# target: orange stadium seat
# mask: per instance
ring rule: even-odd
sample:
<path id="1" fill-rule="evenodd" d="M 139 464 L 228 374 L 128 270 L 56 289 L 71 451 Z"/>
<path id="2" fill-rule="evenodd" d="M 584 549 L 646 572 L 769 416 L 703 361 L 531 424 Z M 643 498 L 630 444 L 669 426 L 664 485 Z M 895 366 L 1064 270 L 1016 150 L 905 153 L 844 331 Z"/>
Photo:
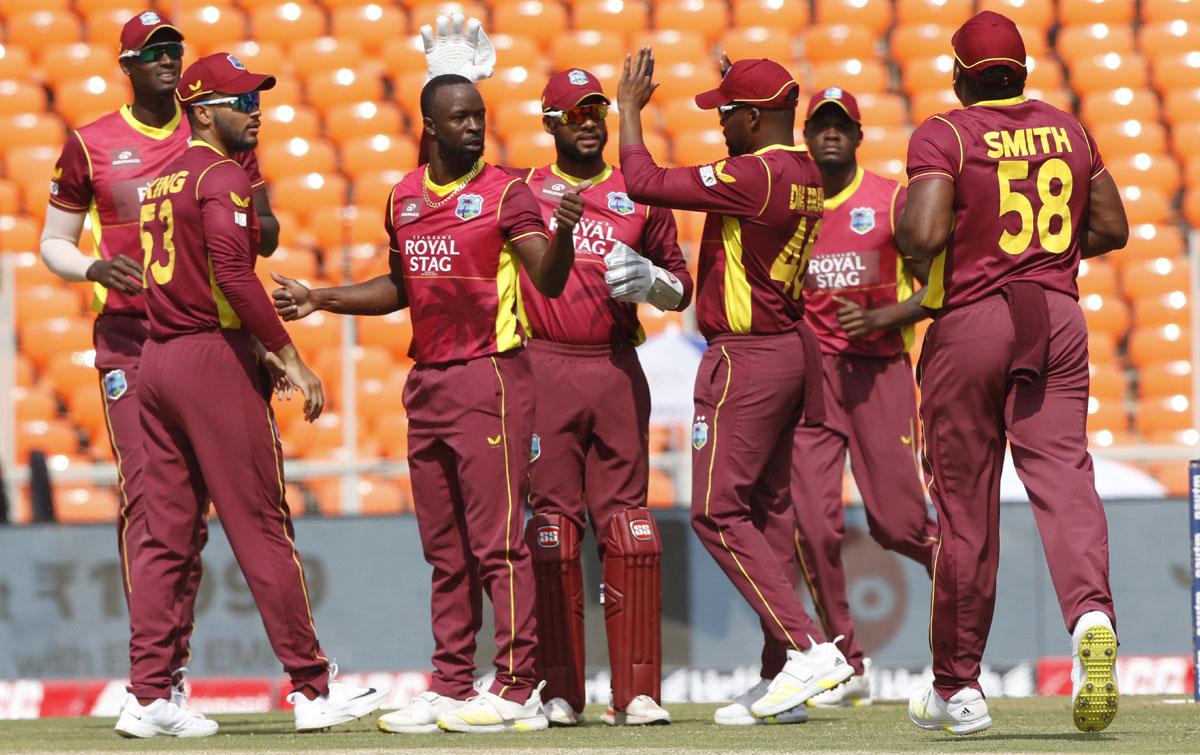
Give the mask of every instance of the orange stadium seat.
<path id="1" fill-rule="evenodd" d="M 264 107 L 261 118 L 262 126 L 260 138 L 262 145 L 259 149 L 265 149 L 266 145 L 284 143 L 294 138 L 309 139 L 319 139 L 320 119 L 316 112 L 300 104 L 275 104 Z"/>
<path id="2" fill-rule="evenodd" d="M 256 268 L 260 272 L 277 272 L 285 276 L 302 280 L 315 280 L 318 276 L 318 262 L 314 253 L 308 250 L 290 249 L 281 246 L 268 258 L 259 261 Z M 272 282 L 271 289 L 276 286 Z"/>
<path id="3" fill-rule="evenodd" d="M 213 4 L 183 9 L 181 13 L 172 13 L 171 18 L 184 33 L 189 52 L 195 51 L 194 55 L 188 55 L 193 59 L 216 52 L 232 52 L 228 48 L 234 43 L 247 39 L 247 15 L 237 8 Z M 104 41 L 92 33 L 92 39 L 97 42 Z M 116 39 L 119 35 L 119 29 L 111 38 Z"/>
<path id="4" fill-rule="evenodd" d="M 875 60 L 850 59 L 841 61 L 828 62 L 814 66 L 812 73 L 813 90 L 818 87 L 839 86 L 851 92 L 857 97 L 861 95 L 880 94 L 887 90 L 890 78 L 890 74 L 883 62 Z"/>
<path id="5" fill-rule="evenodd" d="M 41 181 L 46 195 L 39 198 L 45 199 L 48 194 L 48 182 L 51 177 L 61 149 L 53 146 L 31 146 L 29 147 L 16 147 L 8 150 L 4 156 L 4 163 L 9 174 L 23 181 Z M 26 196 L 27 203 L 32 197 Z M 32 211 L 37 208 L 27 208 Z"/>
<path id="6" fill-rule="evenodd" d="M 1136 224 L 1157 224 L 1165 222 L 1172 214 L 1169 202 L 1163 192 L 1152 188 L 1126 185 L 1120 190 L 1128 222 Z"/>
<path id="7" fill-rule="evenodd" d="M 126 77 L 115 75 L 107 76 L 94 75 L 85 77 L 60 81 L 54 86 L 56 110 L 67 122 L 75 127 L 81 126 L 104 114 L 114 111 L 130 100 L 130 89 Z"/>
<path id="8" fill-rule="evenodd" d="M 1026 91 L 1037 90 L 1059 90 L 1063 88 L 1066 80 L 1062 66 L 1055 60 L 1044 57 L 1027 60 L 1029 67 Z"/>
<path id="9" fill-rule="evenodd" d="M 1124 336 L 1129 327 L 1130 322 L 1129 307 L 1122 299 L 1116 296 L 1104 296 L 1097 294 L 1090 294 L 1081 297 L 1080 304 L 1084 311 L 1089 329 L 1093 331 L 1111 335 L 1118 339 Z"/>
<path id="10" fill-rule="evenodd" d="M 1106 159 L 1127 155 L 1135 155 L 1141 153 L 1161 153 L 1167 151 L 1167 140 L 1165 131 L 1160 123 L 1152 121 L 1128 120 L 1129 121 L 1098 124 L 1090 129 L 1092 136 Z"/>
<path id="11" fill-rule="evenodd" d="M 1059 0 L 1058 18 L 1060 23 L 1064 25 L 1095 23 L 1120 24 L 1129 24 L 1134 20 L 1135 12 L 1134 4 L 1124 0 Z"/>
<path id="12" fill-rule="evenodd" d="M 905 62 L 901 71 L 901 79 L 903 90 L 913 97 L 922 91 L 951 89 L 952 83 L 953 58 L 948 54 L 930 58 L 911 59 Z"/>
<path id="13" fill-rule="evenodd" d="M 846 24 L 868 28 L 876 36 L 882 35 L 893 23 L 893 4 L 891 0 L 816 0 L 816 23 L 825 24 Z"/>
<path id="14" fill-rule="evenodd" d="M 958 27 L 973 14 L 973 0 L 897 0 L 897 23 L 902 24 L 936 23 Z"/>
<path id="15" fill-rule="evenodd" d="M 490 37 L 497 52 L 498 60 L 504 61 L 505 65 L 522 66 L 529 68 L 541 68 L 543 64 L 544 54 L 540 46 L 534 39 L 527 35 L 495 34 Z"/>
<path id="16" fill-rule="evenodd" d="M 368 101 L 333 107 L 326 111 L 324 122 L 326 136 L 341 147 L 348 141 L 376 135 L 385 135 L 395 137 L 405 133 L 404 118 L 403 112 L 393 103 Z"/>
<path id="17" fill-rule="evenodd" d="M 0 216 L 18 214 L 21 208 L 21 192 L 18 184 L 7 179 L 0 178 Z"/>
<path id="18" fill-rule="evenodd" d="M 56 12 L 52 10 L 33 10 L 24 12 L 6 14 L 6 24 L 9 40 L 36 40 L 39 45 L 60 44 L 82 41 L 82 26 L 77 16 L 73 13 Z"/>
<path id="19" fill-rule="evenodd" d="M 628 46 L 632 51 L 643 46 L 649 46 L 653 48 L 656 65 L 661 65 L 685 62 L 698 62 L 712 57 L 712 44 L 702 33 L 694 30 L 678 30 L 672 18 L 672 28 L 643 32 L 633 35 Z"/>
<path id="20" fill-rule="evenodd" d="M 48 99 L 44 89 L 28 80 L 0 79 L 0 112 L 15 114 L 26 112 L 40 112 L 46 109 Z"/>
<path id="21" fill-rule="evenodd" d="M 1107 297 L 1117 293 L 1117 278 L 1116 271 L 1110 263 L 1103 258 L 1081 261 L 1077 278 L 1079 289 L 1081 295 L 1096 294 Z"/>
<path id="22" fill-rule="evenodd" d="M 706 164 L 728 156 L 728 150 L 726 146 L 723 133 L 719 128 L 712 127 L 703 129 L 679 133 L 673 140 L 673 161 L 676 165 L 685 166 Z"/>
<path id="23" fill-rule="evenodd" d="M 285 72 L 289 65 L 286 53 L 282 44 L 273 42 L 245 40 L 232 44 L 226 51 L 234 55 L 250 70 L 255 71 L 269 73 L 278 77 Z M 278 82 L 276 87 L 267 94 L 274 98 L 279 88 Z M 298 104 L 298 100 L 290 100 L 290 104 Z M 284 100 L 275 100 L 280 103 Z"/>
<path id="24" fill-rule="evenodd" d="M 254 40 L 273 42 L 286 45 L 304 39 L 312 39 L 323 35 L 327 32 L 325 12 L 317 5 L 306 2 L 296 2 L 289 0 L 257 8 L 251 12 L 249 34 Z"/>
<path id="25" fill-rule="evenodd" d="M 72 318 L 81 314 L 80 302 L 75 292 L 65 287 L 51 286 L 29 286 L 16 292 L 16 310 L 18 322 L 38 318 L 44 319 L 55 318 Z"/>
<path id="26" fill-rule="evenodd" d="M 895 61 L 903 67 L 910 61 L 952 55 L 950 41 L 956 27 L 927 23 L 921 24 L 899 25 L 892 32 L 889 52 Z"/>
<path id="27" fill-rule="evenodd" d="M 1145 89 L 1134 89 L 1126 87 L 1110 90 L 1089 92 L 1080 97 L 1080 118 L 1087 124 L 1107 121 L 1136 119 L 1141 120 L 1157 120 L 1160 115 L 1158 100 L 1153 93 Z"/>
<path id="28" fill-rule="evenodd" d="M 779 28 L 794 34 L 809 24 L 809 4 L 805 2 L 788 2 L 784 0 L 732 0 L 733 27 L 767 26 L 773 28 Z"/>
<path id="29" fill-rule="evenodd" d="M 480 84 L 479 89 L 487 106 L 494 108 L 504 101 L 539 99 L 548 79 L 542 71 L 518 67 L 498 69 L 493 76 Z M 414 105 L 419 97 L 420 86 L 414 84 L 417 90 Z M 419 108 L 415 107 L 408 112 L 417 113 Z M 424 73 L 420 73 L 420 79 L 424 80 Z"/>
<path id="30" fill-rule="evenodd" d="M 9 15 L 41 10 L 67 10 L 69 3 L 65 0 L 5 0 L 0 5 L 0 14 Z"/>
<path id="31" fill-rule="evenodd" d="M 1138 31 L 1138 47 L 1146 54 L 1155 56 L 1170 55 L 1181 55 L 1200 50 L 1200 16 L 1189 22 L 1182 19 L 1164 22 L 1142 24 Z"/>
<path id="32" fill-rule="evenodd" d="M 355 68 L 360 73 L 366 58 L 362 44 L 358 40 L 327 36 L 310 39 L 301 39 L 292 44 L 288 49 L 288 57 L 294 74 L 302 78 L 343 68 Z"/>
<path id="33" fill-rule="evenodd" d="M 347 141 L 342 148 L 341 155 L 343 172 L 352 177 L 381 170 L 409 171 L 416 167 L 418 154 L 417 142 L 405 136 L 390 136 L 382 134 L 359 138 Z"/>
<path id="34" fill-rule="evenodd" d="M 554 160 L 554 141 L 552 136 L 540 129 L 508 134 L 504 140 L 504 164 L 517 167 L 544 165 Z"/>
<path id="35" fill-rule="evenodd" d="M 712 110 L 702 110 L 695 105 L 694 97 L 689 96 L 663 99 L 661 113 L 662 123 L 668 135 L 674 137 L 678 134 L 696 130 L 709 129 L 715 127 L 718 123 L 717 115 Z"/>
<path id="36" fill-rule="evenodd" d="M 1164 258 L 1171 260 L 1178 259 L 1183 253 L 1185 246 L 1183 234 L 1178 227 L 1173 225 L 1158 226 L 1146 224 L 1130 227 L 1129 240 L 1125 248 L 1110 257 L 1124 270 L 1128 263 L 1141 264 L 1153 259 Z"/>
<path id="37" fill-rule="evenodd" d="M 928 89 L 915 92 L 910 99 L 910 106 L 913 124 L 920 124 L 930 117 L 962 106 L 951 88 L 947 87 L 939 89 Z"/>
<path id="38" fill-rule="evenodd" d="M 69 419 L 77 425 L 86 435 L 90 446 L 95 450 L 107 446 L 109 442 L 107 431 L 107 418 L 105 412 L 105 399 L 95 383 L 91 385 L 80 385 L 64 399 L 69 411 Z"/>
<path id="39" fill-rule="evenodd" d="M 1073 88 L 1080 93 L 1109 90 L 1125 87 L 1136 89 L 1145 88 L 1149 82 L 1149 68 L 1144 57 L 1135 53 L 1124 53 L 1110 52 L 1105 54 L 1069 58 L 1070 77 Z"/>
<path id="40" fill-rule="evenodd" d="M 412 336 L 411 323 L 407 309 L 379 317 L 361 318 L 357 319 L 359 342 L 365 346 L 375 346 L 389 349 L 396 360 L 406 358 Z"/>
<path id="41" fill-rule="evenodd" d="M 404 410 L 402 398 L 403 390 L 403 376 L 398 381 L 394 376 L 398 374 L 394 371 L 385 379 L 359 380 L 356 397 L 360 420 L 360 427 L 374 426 L 380 418 L 389 414 L 402 413 Z"/>
<path id="42" fill-rule="evenodd" d="M 1153 23 L 1177 20 L 1196 21 L 1200 22 L 1200 6 L 1193 0 L 1142 0 L 1139 4 L 1142 23 Z"/>
<path id="43" fill-rule="evenodd" d="M 817 64 L 855 59 L 874 59 L 878 57 L 878 40 L 874 34 L 865 27 L 836 23 L 828 25 L 815 26 L 806 30 L 803 35 L 804 58 L 813 64 Z"/>
<path id="44" fill-rule="evenodd" d="M 72 395 L 76 389 L 86 385 L 97 390 L 98 374 L 94 367 L 94 350 L 75 352 L 63 352 L 52 357 L 49 363 L 41 372 L 42 377 L 55 391 L 59 396 L 64 398 Z"/>
<path id="45" fill-rule="evenodd" d="M 573 28 L 580 30 L 592 30 L 616 33 L 624 38 L 650 28 L 647 5 L 640 0 L 576 0 L 573 4 Z"/>
<path id="46" fill-rule="evenodd" d="M 43 451 L 48 455 L 64 454 L 71 455 L 77 454 L 79 450 L 79 436 L 71 422 L 60 419 L 37 420 L 17 425 L 16 440 L 17 458 L 22 461 L 26 460 L 30 452 L 37 450 Z"/>
<path id="47" fill-rule="evenodd" d="M 848 91 L 855 95 L 866 125 L 890 127 L 907 125 L 909 122 L 907 104 L 902 96 L 890 93 L 874 93 L 866 92 L 860 93 L 847 87 Z M 821 91 L 831 84 L 817 80 L 814 75 L 814 91 Z M 802 113 L 797 120 L 802 120 Z"/>
<path id="48" fill-rule="evenodd" d="M 366 101 L 384 100 L 384 86 L 382 78 L 376 73 L 348 68 L 340 68 L 335 70 L 315 73 L 305 78 L 304 83 L 305 96 L 308 103 L 320 112 L 335 106 Z"/>
<path id="49" fill-rule="evenodd" d="M 97 487 L 76 483 L 60 483 L 55 485 L 54 496 L 54 510 L 56 522 L 67 524 L 89 524 L 109 522 L 116 520 L 119 508 L 118 493 L 111 487 Z"/>
<path id="50" fill-rule="evenodd" d="M 358 205 L 377 206 L 382 207 L 386 201 L 392 189 L 405 176 L 404 172 L 396 170 L 380 170 L 356 176 L 353 183 L 354 201 Z"/>
<path id="51" fill-rule="evenodd" d="M 980 12 L 989 10 L 1000 13 L 1011 19 L 1020 27 L 1045 32 L 1055 23 L 1055 10 L 1053 0 L 980 0 L 976 9 Z"/>
<path id="52" fill-rule="evenodd" d="M 35 370 L 31 360 L 20 352 L 16 353 L 15 368 L 15 376 L 16 380 L 15 385 L 19 387 L 32 387 L 37 381 Z"/>
<path id="53" fill-rule="evenodd" d="M 1168 199 L 1180 189 L 1182 179 L 1178 161 L 1166 154 L 1152 154 L 1143 152 L 1134 155 L 1104 160 L 1119 187 L 1135 186 L 1157 190 Z"/>
<path id="54" fill-rule="evenodd" d="M 58 418 L 58 403 L 52 391 L 42 385 L 38 387 L 16 387 L 12 394 L 13 417 L 18 424 L 34 421 L 48 421 Z"/>
<path id="55" fill-rule="evenodd" d="M 1143 399 L 1156 397 L 1160 398 L 1180 394 L 1190 394 L 1193 368 L 1189 360 L 1178 360 L 1141 365 L 1137 372 L 1138 394 Z"/>
<path id="56" fill-rule="evenodd" d="M 877 160 L 900 159 L 905 159 L 911 130 L 906 126 L 892 128 L 867 124 L 863 128 L 864 139 L 858 151 L 860 159 L 871 161 Z"/>
<path id="57" fill-rule="evenodd" d="M 514 100 L 500 103 L 487 113 L 487 123 L 490 130 L 496 134 L 517 133 L 533 130 L 542 123 L 542 108 L 540 100 L 534 99 Z"/>
<path id="58" fill-rule="evenodd" d="M 725 30 L 730 27 L 730 15 L 729 8 L 725 0 L 657 0 L 654 4 L 656 22 L 659 29 L 670 29 L 685 30 L 698 33 L 710 44 Z"/>
<path id="59" fill-rule="evenodd" d="M 312 225 L 317 242 L 327 253 L 326 261 L 327 269 L 331 262 L 328 256 L 330 250 L 347 245 L 369 244 L 381 248 L 388 243 L 384 227 L 385 205 L 352 205 L 340 208 L 331 207 L 318 209 L 312 216 Z"/>
<path id="60" fill-rule="evenodd" d="M 316 172 L 324 174 L 335 170 L 338 162 L 336 151 L 332 144 L 323 140 L 295 137 L 284 142 L 274 142 L 258 150 L 259 159 L 264 171 L 275 179 L 286 176 Z"/>
<path id="61" fill-rule="evenodd" d="M 1090 58 L 1111 53 L 1126 55 L 1135 52 L 1135 40 L 1132 28 L 1128 25 L 1112 25 L 1101 23 L 1086 23 L 1060 28 L 1057 36 L 1056 51 L 1061 59 L 1067 61 Z"/>
<path id="62" fill-rule="evenodd" d="M 7 44 L 0 41 L 0 78 L 18 78 L 30 75 L 32 65 L 29 53 L 25 48 L 15 44 Z"/>
<path id="63" fill-rule="evenodd" d="M 860 161 L 860 164 L 864 169 L 900 183 L 907 183 L 907 178 L 905 168 L 906 159 L 899 157 L 894 159 L 890 159 L 870 161 Z"/>
<path id="64" fill-rule="evenodd" d="M 51 146 L 60 147 L 65 139 L 65 126 L 57 114 L 50 113 L 22 113 L 24 114 L 6 115 L 0 114 L 0 154 L 13 147 L 36 146 Z M 9 176 L 16 180 L 20 178 Z"/>
<path id="65" fill-rule="evenodd" d="M 1192 422 L 1193 416 L 1189 398 L 1184 393 L 1166 397 L 1157 397 L 1139 400 L 1134 416 L 1137 429 L 1145 436 L 1179 432 L 1194 429 Z"/>
<path id="66" fill-rule="evenodd" d="M 1102 401 L 1119 401 L 1123 399 L 1126 393 L 1126 381 L 1123 369 L 1114 364 L 1102 365 L 1092 363 L 1088 365 L 1090 379 L 1089 394 L 1097 397 Z"/>
<path id="67" fill-rule="evenodd" d="M 1184 200 L 1183 213 L 1186 220 L 1194 226 L 1200 225 L 1200 187 L 1190 184 L 1184 196 Z"/>
<path id="68" fill-rule="evenodd" d="M 1189 329 L 1172 324 L 1167 326 L 1143 328 L 1137 327 L 1131 330 L 1128 346 L 1129 354 L 1135 366 L 1146 364 L 1183 360 L 1192 360 Z"/>
<path id="69" fill-rule="evenodd" d="M 1150 462 L 1149 466 L 1152 473 L 1164 487 L 1167 495 L 1179 498 L 1186 497 L 1190 491 L 1190 476 L 1187 464 L 1180 460 Z"/>
<path id="70" fill-rule="evenodd" d="M 1152 68 L 1155 88 L 1163 94 L 1175 90 L 1200 87 L 1200 50 L 1182 55 L 1167 54 L 1163 55 L 1155 55 L 1152 59 Z"/>
<path id="71" fill-rule="evenodd" d="M 1195 88 L 1185 88 L 1167 91 L 1163 96 L 1163 111 L 1166 121 L 1171 124 L 1195 121 L 1200 121 L 1200 87 Z"/>
<path id="72" fill-rule="evenodd" d="M 0 216 L 0 251 L 7 252 L 24 252 L 36 249 L 40 238 L 40 226 L 33 218 L 26 216 Z"/>
<path id="73" fill-rule="evenodd" d="M 681 313 L 674 311 L 663 312 L 650 305 L 642 304 L 638 307 L 638 316 L 647 338 L 668 331 L 679 332 L 683 327 L 683 319 Z"/>
<path id="74" fill-rule="evenodd" d="M 423 49 L 422 39 L 418 34 L 389 40 L 384 46 L 381 52 L 381 59 L 387 72 L 394 77 L 402 75 L 420 73 L 423 80 L 427 67 Z"/>
<path id="75" fill-rule="evenodd" d="M 51 45 L 39 53 L 38 69 L 47 83 L 52 86 L 59 81 L 79 78 L 81 71 L 99 71 L 108 72 L 117 76 L 120 72 L 112 43 L 79 43 Z"/>
<path id="76" fill-rule="evenodd" d="M 346 196 L 346 181 L 339 176 L 331 174 L 309 173 L 273 179 L 271 185 L 271 195 L 273 204 L 283 209 L 295 212 L 302 216 L 318 207 L 343 204 Z"/>
<path id="77" fill-rule="evenodd" d="M 1190 265 L 1187 260 L 1160 258 L 1129 266 L 1122 269 L 1122 287 L 1126 297 L 1132 300 L 1169 294 L 1175 291 L 1188 291 L 1189 285 Z"/>
<path id="78" fill-rule="evenodd" d="M 412 511 L 411 492 L 402 481 L 373 478 L 363 478 L 359 484 L 359 514 L 363 516 L 380 516 L 400 514 Z"/>
<path id="79" fill-rule="evenodd" d="M 1118 431 L 1126 431 L 1129 427 L 1129 420 L 1128 415 L 1123 405 L 1123 399 L 1105 401 L 1095 396 L 1089 396 L 1088 403 L 1087 430 L 1091 433 L 1103 429 Z"/>
<path id="80" fill-rule="evenodd" d="M 311 359 L 319 350 L 341 344 L 341 320 L 336 316 L 319 312 L 302 319 L 288 324 L 287 329 L 289 333 L 296 342 L 303 355 Z"/>
<path id="81" fill-rule="evenodd" d="M 614 66 L 622 63 L 624 55 L 621 51 L 626 49 L 626 39 L 623 35 L 610 31 L 603 31 L 592 29 L 581 29 L 560 35 L 551 41 L 549 52 L 552 63 L 546 72 L 561 70 L 576 66 L 590 69 L 595 63 L 606 63 Z"/>
<path id="82" fill-rule="evenodd" d="M 401 411 L 384 415 L 375 419 L 373 431 L 385 456 L 389 458 L 405 458 L 407 454 L 407 444 L 408 424 L 407 415 Z"/>
<path id="83" fill-rule="evenodd" d="M 693 95 L 720 85 L 720 78 L 716 64 L 707 60 L 702 60 L 695 63 L 677 63 L 665 65 L 656 65 L 655 77 L 660 85 L 655 95 L 667 99 Z"/>
<path id="84" fill-rule="evenodd" d="M 392 40 L 407 37 L 409 30 L 409 25 L 401 8 L 392 5 L 380 3 L 363 3 L 336 8 L 331 15 L 330 34 L 339 40 L 354 41 L 360 44 L 367 54 L 377 57 Z"/>
<path id="85" fill-rule="evenodd" d="M 463 2 L 459 0 L 412 0 L 405 4 L 409 6 L 412 32 L 416 32 L 422 24 L 434 24 L 437 15 L 449 15 L 455 12 L 461 12 L 465 18 L 476 18 L 485 21 L 488 17 L 488 8 L 483 2 Z"/>
<path id="86" fill-rule="evenodd" d="M 355 346 L 350 351 L 354 362 L 357 381 L 370 380 L 387 380 L 394 367 L 394 362 L 388 350 L 382 347 L 364 346 Z M 343 352 L 339 346 L 321 351 L 314 360 L 314 368 L 319 375 L 326 376 L 335 385 L 340 386 Z"/>
<path id="87" fill-rule="evenodd" d="M 1182 291 L 1176 291 L 1156 297 L 1147 297 L 1134 300 L 1134 317 L 1139 327 L 1156 327 L 1174 324 L 1185 328 L 1190 326 L 1191 309 L 1188 303 L 1188 294 Z"/>
<path id="88" fill-rule="evenodd" d="M 730 28 L 717 43 L 717 49 L 728 53 L 731 60 L 736 60 L 758 56 L 780 61 L 786 64 L 796 58 L 795 49 L 795 37 L 784 29 L 762 26 Z"/>
<path id="89" fill-rule="evenodd" d="M 24 288 L 36 286 L 42 286 L 63 287 L 63 281 L 43 263 L 39 254 L 32 251 L 26 251 L 7 255 L 14 265 L 15 283 L 18 288 Z M 69 289 L 76 287 L 68 284 Z"/>
<path id="90" fill-rule="evenodd" d="M 66 352 L 85 351 L 92 348 L 92 326 L 90 318 L 78 317 L 48 317 L 36 313 L 25 317 L 19 324 L 19 336 L 22 350 L 40 368 L 44 368 L 56 354 Z"/>
<path id="91" fill-rule="evenodd" d="M 677 505 L 678 498 L 676 493 L 673 479 L 666 471 L 659 469 L 650 469 L 649 473 L 647 495 L 647 506 L 651 508 L 670 508 Z"/>
<path id="92" fill-rule="evenodd" d="M 494 4 L 492 15 L 492 24 L 488 27 L 489 33 L 494 29 L 498 33 L 527 35 L 545 50 L 555 37 L 564 32 L 568 27 L 568 19 L 566 7 L 556 0 L 502 0 Z"/>

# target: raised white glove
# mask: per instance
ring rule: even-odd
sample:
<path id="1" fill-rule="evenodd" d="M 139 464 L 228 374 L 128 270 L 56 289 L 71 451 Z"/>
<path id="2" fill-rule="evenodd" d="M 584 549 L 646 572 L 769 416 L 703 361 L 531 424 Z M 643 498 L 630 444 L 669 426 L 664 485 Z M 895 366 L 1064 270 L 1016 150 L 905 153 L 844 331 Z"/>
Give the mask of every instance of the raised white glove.
<path id="1" fill-rule="evenodd" d="M 479 20 L 472 18 L 467 21 L 464 33 L 464 15 L 455 11 L 448 17 L 440 14 L 436 18 L 436 32 L 427 24 L 420 27 L 427 64 L 427 81 L 439 75 L 448 74 L 459 74 L 475 82 L 488 78 L 493 74 L 497 58 L 495 49 L 483 29 Z"/>
<path id="2" fill-rule="evenodd" d="M 683 284 L 671 273 L 655 265 L 628 246 L 618 241 L 614 241 L 613 248 L 604 258 L 606 268 L 605 279 L 612 297 L 620 301 L 635 303 L 649 303 L 663 311 L 673 310 L 679 305 L 683 295 Z"/>

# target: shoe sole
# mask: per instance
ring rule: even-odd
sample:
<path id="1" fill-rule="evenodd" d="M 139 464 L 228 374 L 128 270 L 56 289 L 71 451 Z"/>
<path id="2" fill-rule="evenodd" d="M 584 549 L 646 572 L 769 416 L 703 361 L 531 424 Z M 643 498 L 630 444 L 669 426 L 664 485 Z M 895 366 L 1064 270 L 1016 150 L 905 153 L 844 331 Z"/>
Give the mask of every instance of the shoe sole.
<path id="1" fill-rule="evenodd" d="M 669 713 L 662 716 L 645 717 L 637 716 L 629 716 L 628 714 L 619 712 L 611 716 L 607 712 L 602 715 L 602 720 L 606 725 L 613 726 L 650 726 L 669 725 L 671 721 Z"/>
<path id="2" fill-rule="evenodd" d="M 814 696 L 828 690 L 833 689 L 844 683 L 854 675 L 853 667 L 843 663 L 835 668 L 830 674 L 817 680 L 809 685 L 797 688 L 793 694 L 779 701 L 769 705 L 759 705 L 761 701 L 755 701 L 751 706 L 751 712 L 755 717 L 764 718 L 777 715 L 801 705 Z"/>
<path id="3" fill-rule="evenodd" d="M 439 720 L 436 725 L 443 731 L 457 733 L 482 733 L 486 734 L 510 732 L 524 733 L 545 730 L 549 728 L 549 720 L 543 715 L 515 721 L 489 725 L 458 724 Z"/>
<path id="4" fill-rule="evenodd" d="M 1073 704 L 1073 720 L 1079 730 L 1085 732 L 1100 732 L 1111 724 L 1118 711 L 1119 697 L 1115 667 L 1117 656 L 1117 643 L 1114 631 L 1102 625 L 1088 628 L 1081 639 L 1078 650 L 1085 674 L 1079 693 L 1075 696 Z"/>
<path id="5" fill-rule="evenodd" d="M 354 705 L 341 714 L 334 716 L 328 716 L 317 722 L 302 725 L 300 721 L 296 721 L 295 728 L 297 732 L 313 732 L 322 731 L 329 728 L 358 719 L 371 713 L 378 709 L 386 695 L 385 691 L 376 691 L 374 694 L 362 697 L 356 701 Z"/>
<path id="6" fill-rule="evenodd" d="M 966 724 L 952 724 L 936 722 L 926 722 L 917 719 L 910 709 L 909 714 L 911 722 L 921 729 L 935 731 L 943 731 L 960 736 L 967 735 L 988 729 L 992 726 L 993 722 L 989 715 Z"/>
<path id="7" fill-rule="evenodd" d="M 193 738 L 200 738 L 215 735 L 220 730 L 215 730 L 211 732 L 192 732 L 170 733 L 141 722 L 136 722 L 132 724 L 126 724 L 123 729 L 119 725 L 113 729 L 119 736 L 129 739 L 142 739 L 158 737 Z"/>
<path id="8" fill-rule="evenodd" d="M 435 723 L 420 725 L 421 724 L 407 725 L 388 725 L 381 720 L 377 722 L 377 727 L 381 732 L 396 734 L 427 734 L 440 732 L 439 726 Z"/>

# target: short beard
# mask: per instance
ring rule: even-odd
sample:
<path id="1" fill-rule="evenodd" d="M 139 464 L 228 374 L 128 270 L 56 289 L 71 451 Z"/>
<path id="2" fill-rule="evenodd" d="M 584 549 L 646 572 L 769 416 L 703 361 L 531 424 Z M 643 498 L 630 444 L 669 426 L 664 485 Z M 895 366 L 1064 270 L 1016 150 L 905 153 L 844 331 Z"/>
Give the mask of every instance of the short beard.
<path id="1" fill-rule="evenodd" d="M 596 159 L 601 158 L 608 141 L 608 133 L 602 130 L 599 134 L 599 145 L 594 154 L 589 155 L 580 150 L 574 141 L 570 141 L 556 133 L 555 138 L 556 147 L 559 154 L 575 162 L 584 163 Z"/>
<path id="2" fill-rule="evenodd" d="M 434 140 L 438 147 L 438 152 L 444 162 L 466 164 L 474 161 L 477 157 L 458 146 L 450 143 L 439 136 L 435 136 Z"/>
<path id="3" fill-rule="evenodd" d="M 258 144 L 258 137 L 240 134 L 225 120 L 219 116 L 214 119 L 214 130 L 229 153 L 242 153 L 252 151 Z"/>

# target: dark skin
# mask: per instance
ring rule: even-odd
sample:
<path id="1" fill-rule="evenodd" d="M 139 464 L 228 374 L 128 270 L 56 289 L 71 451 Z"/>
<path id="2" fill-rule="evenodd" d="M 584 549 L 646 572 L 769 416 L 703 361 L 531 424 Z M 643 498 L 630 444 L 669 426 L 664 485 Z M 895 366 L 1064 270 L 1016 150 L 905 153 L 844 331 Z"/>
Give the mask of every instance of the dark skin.
<path id="1" fill-rule="evenodd" d="M 424 132 L 430 144 L 428 175 L 433 182 L 443 186 L 452 184 L 466 176 L 483 155 L 487 113 L 477 89 L 471 83 L 442 87 L 434 96 L 430 116 L 424 118 Z M 273 292 L 276 308 L 285 321 L 300 319 L 318 310 L 355 315 L 383 315 L 408 306 L 401 272 L 395 268 L 390 272 L 360 284 L 312 290 L 295 280 L 273 273 L 272 278 L 282 287 Z M 574 261 L 573 229 L 583 213 L 584 201 L 578 194 L 592 185 L 590 181 L 584 181 L 566 191 L 554 215 L 557 225 L 553 238 L 548 242 L 540 235 L 527 236 L 516 242 L 514 247 L 522 266 L 539 292 L 553 299 L 561 294 Z"/>
<path id="2" fill-rule="evenodd" d="M 954 183 L 936 178 L 916 182 L 909 189 L 907 205 L 897 225 L 897 241 L 904 253 L 918 259 L 931 260 L 944 250 L 953 228 Z M 1124 246 L 1128 239 L 1128 223 L 1118 189 L 1108 173 L 1090 183 L 1087 222 L 1081 233 L 1082 258 L 1096 257 Z M 954 72 L 954 91 L 964 106 L 991 99 L 1002 99 L 1007 92 L 1001 92 L 999 96 L 969 82 L 956 64 Z"/>
<path id="3" fill-rule="evenodd" d="M 845 110 L 832 103 L 821 106 L 806 122 L 804 133 L 807 147 L 822 174 L 825 197 L 835 197 L 849 186 L 857 174 L 856 152 L 863 140 L 861 125 L 852 120 Z M 881 330 L 902 327 L 923 320 L 927 316 L 920 304 L 924 297 L 923 289 L 901 303 L 875 309 L 868 309 L 853 301 L 837 296 L 832 297 L 841 305 L 837 314 L 842 329 L 852 338 L 863 338 Z M 905 260 L 905 267 L 924 285 L 927 281 L 929 263 Z"/>
<path id="4" fill-rule="evenodd" d="M 565 124 L 557 117 L 547 117 L 542 119 L 545 131 L 554 137 L 556 148 L 556 165 L 559 170 L 569 176 L 590 179 L 600 175 L 607 166 L 602 154 L 608 139 L 607 123 L 602 119 L 590 119 L 578 124 L 569 123 Z M 607 104 L 602 96 L 593 95 L 580 102 L 579 106 Z"/>

